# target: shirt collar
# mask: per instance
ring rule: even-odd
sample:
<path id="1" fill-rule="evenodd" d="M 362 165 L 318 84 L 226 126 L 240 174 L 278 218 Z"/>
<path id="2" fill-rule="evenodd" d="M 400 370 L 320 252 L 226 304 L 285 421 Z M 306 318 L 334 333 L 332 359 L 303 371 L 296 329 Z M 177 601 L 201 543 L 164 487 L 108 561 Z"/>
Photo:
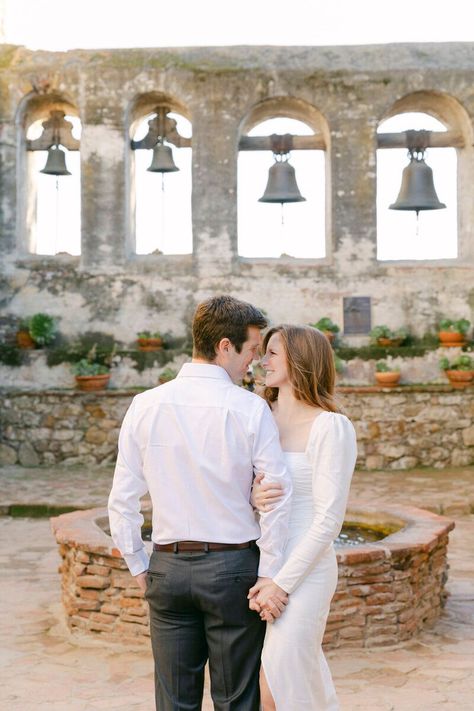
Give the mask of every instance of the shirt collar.
<path id="1" fill-rule="evenodd" d="M 184 363 L 176 377 L 197 377 L 217 379 L 232 382 L 231 378 L 225 369 L 218 365 L 205 363 Z"/>

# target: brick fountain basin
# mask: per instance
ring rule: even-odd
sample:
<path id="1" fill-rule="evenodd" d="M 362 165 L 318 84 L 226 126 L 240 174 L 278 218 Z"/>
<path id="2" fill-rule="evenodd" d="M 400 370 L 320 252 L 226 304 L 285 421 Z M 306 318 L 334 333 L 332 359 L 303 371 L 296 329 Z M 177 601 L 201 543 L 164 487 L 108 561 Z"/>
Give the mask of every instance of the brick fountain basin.
<path id="1" fill-rule="evenodd" d="M 387 646 L 411 639 L 426 626 L 432 625 L 440 615 L 446 596 L 448 534 L 455 524 L 448 519 L 415 507 L 361 502 L 353 502 L 348 509 L 346 519 L 347 524 L 389 533 L 380 540 L 355 546 L 345 545 L 336 547 L 339 570 L 339 581 L 332 603 L 324 640 L 325 649 Z M 149 636 L 147 604 L 107 531 L 108 519 L 105 507 L 63 514 L 50 520 L 62 560 L 59 570 L 62 577 L 62 598 L 68 626 L 74 634 L 120 642 L 143 644 Z"/>

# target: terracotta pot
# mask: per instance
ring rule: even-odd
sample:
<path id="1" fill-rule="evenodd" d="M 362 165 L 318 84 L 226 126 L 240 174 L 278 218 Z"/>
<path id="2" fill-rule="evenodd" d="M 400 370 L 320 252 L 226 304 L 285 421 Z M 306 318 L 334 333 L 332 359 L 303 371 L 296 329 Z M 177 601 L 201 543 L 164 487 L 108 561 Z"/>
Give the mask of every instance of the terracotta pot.
<path id="1" fill-rule="evenodd" d="M 400 346 L 403 340 L 404 339 L 398 338 L 393 339 L 389 338 L 382 337 L 377 339 L 377 343 L 379 346 L 388 347 L 396 347 Z"/>
<path id="2" fill-rule="evenodd" d="M 92 391 L 98 391 L 102 390 L 106 388 L 109 382 L 110 378 L 110 374 L 105 374 L 85 376 L 75 376 L 77 386 L 79 390 L 91 392 Z"/>
<path id="3" fill-rule="evenodd" d="M 334 332 L 325 330 L 323 332 L 326 337 L 331 344 L 335 341 L 336 335 Z"/>
<path id="4" fill-rule="evenodd" d="M 24 330 L 21 330 L 16 333 L 16 340 L 17 344 L 20 348 L 27 349 L 31 349 L 35 348 L 35 343 L 31 337 L 28 331 Z"/>
<path id="5" fill-rule="evenodd" d="M 449 380 L 452 386 L 457 389 L 463 389 L 469 387 L 473 383 L 474 379 L 474 371 L 452 370 L 445 370 L 445 373 Z"/>
<path id="6" fill-rule="evenodd" d="M 388 372 L 375 372 L 375 376 L 377 383 L 381 386 L 385 388 L 389 388 L 396 387 L 400 379 L 400 372 L 396 371 L 390 371 Z"/>
<path id="7" fill-rule="evenodd" d="M 139 338 L 137 339 L 139 350 L 144 351 L 155 351 L 160 350 L 163 346 L 163 342 L 162 338 Z"/>
<path id="8" fill-rule="evenodd" d="M 447 347 L 456 347 L 463 346 L 466 342 L 465 335 L 459 332 L 443 331 L 439 331 L 438 335 L 439 337 L 440 345 Z"/>

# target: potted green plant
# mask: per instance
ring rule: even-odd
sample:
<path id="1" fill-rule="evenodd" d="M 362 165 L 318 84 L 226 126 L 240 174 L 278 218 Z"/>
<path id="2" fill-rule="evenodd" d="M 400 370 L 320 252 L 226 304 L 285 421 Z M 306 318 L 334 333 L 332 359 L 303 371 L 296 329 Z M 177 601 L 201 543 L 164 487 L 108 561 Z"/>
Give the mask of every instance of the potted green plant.
<path id="1" fill-rule="evenodd" d="M 315 328 L 323 332 L 330 342 L 333 343 L 336 337 L 336 335 L 340 330 L 339 326 L 333 322 L 330 318 L 325 316 L 320 318 L 316 323 L 310 325 Z"/>
<path id="2" fill-rule="evenodd" d="M 396 386 L 400 379 L 400 372 L 399 368 L 389 366 L 389 364 L 384 360 L 379 360 L 375 366 L 375 379 L 379 385 L 385 388 L 392 388 Z"/>
<path id="3" fill-rule="evenodd" d="M 464 318 L 456 320 L 444 318 L 440 320 L 438 328 L 438 335 L 441 346 L 449 347 L 461 346 L 465 344 L 467 333 L 470 327 L 470 321 Z"/>
<path id="4" fill-rule="evenodd" d="M 168 367 L 163 370 L 159 375 L 158 379 L 160 384 L 163 384 L 172 380 L 176 377 L 177 373 L 177 371 L 173 369 Z"/>
<path id="5" fill-rule="evenodd" d="M 163 339 L 160 332 L 152 332 L 148 330 L 144 330 L 137 333 L 137 339 L 139 350 L 144 351 L 153 351 L 160 350 L 163 346 Z"/>
<path id="6" fill-rule="evenodd" d="M 369 333 L 372 343 L 385 347 L 398 347 L 405 341 L 408 335 L 406 329 L 400 328 L 395 331 L 384 325 L 378 325 L 373 327 Z"/>
<path id="7" fill-rule="evenodd" d="M 441 358 L 439 362 L 440 367 L 445 373 L 452 386 L 457 389 L 462 389 L 471 385 L 474 380 L 474 358 L 470 355 L 466 353 L 462 353 L 451 361 L 446 357 Z"/>
<path id="8" fill-rule="evenodd" d="M 19 330 L 16 335 L 17 344 L 22 348 L 34 348 L 36 345 L 41 347 L 50 344 L 55 338 L 57 331 L 57 324 L 55 318 L 45 313 L 40 312 L 21 321 Z"/>
<path id="9" fill-rule="evenodd" d="M 73 370 L 78 389 L 84 391 L 96 391 L 105 389 L 109 383 L 110 377 L 110 368 L 106 365 L 95 362 L 91 362 L 88 358 L 84 358 L 73 365 Z"/>
<path id="10" fill-rule="evenodd" d="M 35 348 L 35 343 L 30 334 L 29 330 L 30 322 L 30 318 L 26 318 L 21 320 L 16 335 L 16 342 L 19 348 L 26 349 L 31 349 Z"/>

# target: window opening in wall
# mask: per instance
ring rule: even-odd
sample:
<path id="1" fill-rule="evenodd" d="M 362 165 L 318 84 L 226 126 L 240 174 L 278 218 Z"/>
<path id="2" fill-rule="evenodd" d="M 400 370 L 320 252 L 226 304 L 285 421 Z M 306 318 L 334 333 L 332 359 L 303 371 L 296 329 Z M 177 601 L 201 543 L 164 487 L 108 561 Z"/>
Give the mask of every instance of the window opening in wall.
<path id="1" fill-rule="evenodd" d="M 148 150 L 134 150 L 135 166 L 135 185 L 136 245 L 135 249 L 137 254 L 187 254 L 192 252 L 191 187 L 192 183 L 191 162 L 192 158 L 190 146 L 177 146 L 165 138 L 161 142 L 160 154 L 152 150 L 153 146 Z M 191 140 L 192 132 L 191 123 L 181 115 L 173 112 L 166 112 L 166 118 L 176 122 L 175 128 L 179 137 Z M 134 143 L 142 142 L 149 133 L 149 122 L 157 116 L 156 111 L 143 118 L 138 124 L 132 138 Z M 164 172 L 155 172 L 148 169 L 157 161 L 165 168 Z M 172 164 L 163 164 L 171 159 L 178 170 L 168 169 Z"/>
<path id="2" fill-rule="evenodd" d="M 275 162 L 270 150 L 240 150 L 238 158 L 238 253 L 244 257 L 272 257 L 289 256 L 297 258 L 321 258 L 325 256 L 325 150 L 290 150 L 289 163 L 294 169 L 299 190 L 305 201 L 281 205 L 258 202 L 264 193 L 270 168 Z M 279 117 L 266 120 L 253 127 L 246 136 L 270 136 L 274 134 L 291 134 L 295 136 L 315 135 L 313 129 L 301 120 Z"/>
<path id="3" fill-rule="evenodd" d="M 65 164 L 71 175 L 58 176 L 41 172 L 48 162 L 48 150 L 27 150 L 28 198 L 29 205 L 27 224 L 29 235 L 30 252 L 40 255 L 55 255 L 59 253 L 67 253 L 71 255 L 79 255 L 81 251 L 81 239 L 80 190 L 81 186 L 80 169 L 80 150 L 69 150 L 61 142 L 58 147 L 65 153 Z M 33 142 L 41 138 L 44 132 L 45 116 L 29 125 L 26 136 L 27 140 Z M 79 118 L 67 114 L 63 119 L 72 126 L 71 134 L 74 140 L 80 141 L 81 125 Z"/>
<path id="4" fill-rule="evenodd" d="M 457 157 L 455 147 L 427 147 L 424 157 L 427 165 L 432 169 L 436 193 L 440 201 L 446 205 L 446 209 L 420 211 L 418 218 L 414 211 L 397 211 L 389 208 L 396 200 L 399 193 L 403 171 L 409 162 L 406 148 L 378 148 L 377 153 L 377 259 L 382 260 L 427 260 L 456 258 L 458 254 L 457 215 Z M 397 133 L 412 130 L 421 130 L 443 132 L 447 130 L 444 124 L 428 114 L 419 112 L 408 112 L 391 117 L 379 125 L 378 134 Z"/>

